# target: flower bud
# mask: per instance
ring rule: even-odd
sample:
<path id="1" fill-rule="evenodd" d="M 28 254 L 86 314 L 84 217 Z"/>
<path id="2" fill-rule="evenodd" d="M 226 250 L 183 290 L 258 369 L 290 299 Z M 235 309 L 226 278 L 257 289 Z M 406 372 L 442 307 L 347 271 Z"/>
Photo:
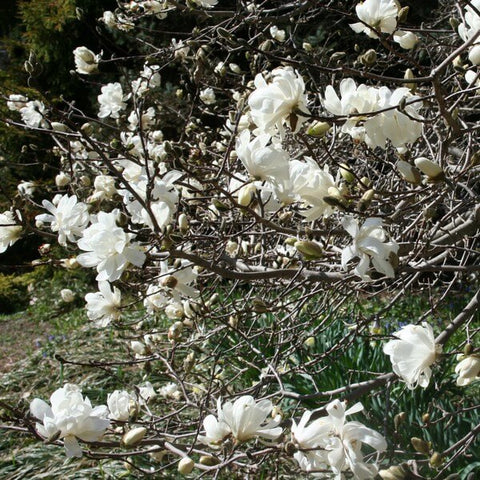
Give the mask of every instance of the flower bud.
<path id="1" fill-rule="evenodd" d="M 430 446 L 429 443 L 417 437 L 412 437 L 410 440 L 413 447 L 417 452 L 425 454 L 425 455 L 429 455 L 430 450 Z"/>
<path id="2" fill-rule="evenodd" d="M 168 332 L 167 336 L 168 338 L 171 342 L 176 341 L 180 339 L 183 328 L 183 323 L 179 321 L 177 321 L 172 325 L 170 326 Z"/>
<path id="3" fill-rule="evenodd" d="M 392 466 L 387 469 L 378 471 L 378 475 L 384 480 L 405 480 L 407 477 L 407 473 L 405 469 L 401 466 Z"/>
<path id="4" fill-rule="evenodd" d="M 237 195 L 238 200 L 237 200 L 239 205 L 246 207 L 248 207 L 254 199 L 255 194 L 257 190 L 255 184 L 251 183 L 241 187 Z"/>
<path id="5" fill-rule="evenodd" d="M 420 172 L 414 167 L 407 162 L 403 161 L 404 160 L 399 160 L 396 165 L 400 175 L 406 181 L 413 184 L 418 184 L 421 180 Z"/>
<path id="6" fill-rule="evenodd" d="M 125 433 L 122 439 L 122 444 L 127 447 L 132 447 L 138 445 L 145 436 L 147 429 L 144 427 L 137 427 Z"/>
<path id="7" fill-rule="evenodd" d="M 193 460 L 189 457 L 187 456 L 182 458 L 178 464 L 178 472 L 182 474 L 183 475 L 187 475 L 191 473 L 193 469 L 195 464 Z"/>
<path id="8" fill-rule="evenodd" d="M 468 343 L 467 343 L 464 348 L 464 355 L 467 356 L 471 354 L 473 350 L 473 348 L 472 344 Z"/>
<path id="9" fill-rule="evenodd" d="M 398 428 L 406 419 L 406 413 L 404 412 L 400 412 L 394 416 L 394 422 L 395 430 L 398 430 Z"/>
<path id="10" fill-rule="evenodd" d="M 252 301 L 252 310 L 257 313 L 264 313 L 268 311 L 269 310 L 267 305 L 262 299 L 258 298 L 254 298 Z"/>
<path id="11" fill-rule="evenodd" d="M 315 337 L 311 336 L 304 341 L 304 345 L 309 348 L 313 348 L 315 345 Z"/>
<path id="12" fill-rule="evenodd" d="M 421 419 L 424 424 L 428 424 L 430 421 L 430 414 L 428 413 L 424 413 L 426 414 L 423 414 Z"/>
<path id="13" fill-rule="evenodd" d="M 190 352 L 185 358 L 183 362 L 183 367 L 185 372 L 188 373 L 192 370 L 195 365 L 195 352 Z"/>
<path id="14" fill-rule="evenodd" d="M 310 52 L 314 49 L 313 48 L 311 44 L 307 42 L 303 42 L 302 46 L 303 50 L 305 50 L 306 52 Z"/>
<path id="15" fill-rule="evenodd" d="M 434 452 L 430 458 L 429 461 L 430 466 L 434 468 L 436 468 L 440 467 L 443 462 L 443 458 L 439 452 Z"/>
<path id="16" fill-rule="evenodd" d="M 399 10 L 397 17 L 398 21 L 398 23 L 402 23 L 406 22 L 409 11 L 409 7 L 407 5 Z"/>
<path id="17" fill-rule="evenodd" d="M 74 301 L 75 299 L 75 295 L 73 291 L 69 289 L 63 289 L 60 291 L 60 295 L 63 301 L 67 303 L 70 303 Z"/>
<path id="18" fill-rule="evenodd" d="M 348 203 L 346 199 L 342 195 L 339 189 L 335 187 L 329 187 L 327 191 L 328 191 L 328 195 L 323 197 L 323 201 L 329 205 L 337 208 L 344 209 L 348 207 Z"/>
<path id="19" fill-rule="evenodd" d="M 66 125 L 62 123 L 58 122 L 52 122 L 51 124 L 52 130 L 60 132 L 65 132 L 68 130 Z"/>
<path id="20" fill-rule="evenodd" d="M 212 201 L 213 206 L 218 210 L 221 211 L 225 211 L 229 209 L 228 205 L 221 201 L 216 198 L 213 198 Z"/>
<path id="21" fill-rule="evenodd" d="M 202 455 L 199 460 L 199 463 L 203 465 L 210 466 L 214 466 L 220 463 L 220 460 L 216 457 L 209 455 Z"/>
<path id="22" fill-rule="evenodd" d="M 444 179 L 445 175 L 443 169 L 436 163 L 424 157 L 420 157 L 415 160 L 415 164 L 420 171 L 429 177 L 430 180 L 435 181 L 440 181 Z"/>
<path id="23" fill-rule="evenodd" d="M 307 134 L 314 137 L 321 138 L 331 129 L 331 125 L 327 122 L 323 122 L 317 121 L 312 124 L 307 130 Z"/>
<path id="24" fill-rule="evenodd" d="M 155 451 L 149 452 L 149 456 L 155 461 L 157 462 L 161 462 L 168 451 L 166 450 L 162 450 L 160 451 Z M 152 448 L 156 448 L 158 447 L 154 447 Z"/>
<path id="25" fill-rule="evenodd" d="M 178 220 L 178 224 L 180 232 L 183 234 L 187 233 L 189 226 L 188 217 L 183 213 L 179 215 Z"/>
<path id="26" fill-rule="evenodd" d="M 165 277 L 160 281 L 160 283 L 161 285 L 168 288 L 174 289 L 178 283 L 178 280 L 173 275 L 169 275 Z"/>
<path id="27" fill-rule="evenodd" d="M 365 212 L 369 207 L 374 197 L 375 193 L 376 192 L 372 189 L 368 189 L 362 196 L 359 201 L 357 205 L 357 209 L 361 212 Z"/>
<path id="28" fill-rule="evenodd" d="M 311 241 L 296 241 L 294 245 L 298 252 L 299 252 L 306 256 L 310 259 L 317 259 L 323 257 L 323 250 L 319 244 L 315 242 Z"/>
<path id="29" fill-rule="evenodd" d="M 449 20 L 450 25 L 454 31 L 457 31 L 458 27 L 460 24 L 459 20 L 458 19 L 454 17 L 450 17 Z"/>
<path id="30" fill-rule="evenodd" d="M 71 177 L 65 173 L 64 172 L 60 172 L 55 178 L 55 182 L 57 186 L 57 187 L 61 188 L 64 187 L 70 183 L 71 179 Z"/>
<path id="31" fill-rule="evenodd" d="M 355 178 L 349 166 L 343 163 L 340 166 L 339 172 L 342 177 L 346 182 L 350 183 L 354 182 Z"/>
<path id="32" fill-rule="evenodd" d="M 361 55 L 359 59 L 362 64 L 366 66 L 370 66 L 374 65 L 377 59 L 377 54 L 375 50 L 373 49 L 369 49 L 369 50 L 362 55 Z"/>
<path id="33" fill-rule="evenodd" d="M 404 79 L 408 80 L 416 78 L 415 77 L 415 76 L 410 68 L 409 68 L 405 71 L 404 78 Z M 412 93 L 414 93 L 416 89 L 417 84 L 415 83 L 409 82 L 405 82 L 404 85 L 411 90 Z"/>

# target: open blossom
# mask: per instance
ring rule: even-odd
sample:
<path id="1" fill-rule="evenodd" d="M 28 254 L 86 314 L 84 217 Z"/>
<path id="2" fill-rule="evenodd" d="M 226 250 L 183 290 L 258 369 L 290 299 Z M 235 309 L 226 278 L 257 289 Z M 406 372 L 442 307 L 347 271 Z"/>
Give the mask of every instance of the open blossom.
<path id="1" fill-rule="evenodd" d="M 45 105 L 41 101 L 36 100 L 32 101 L 28 101 L 20 110 L 20 113 L 23 121 L 27 126 L 35 128 L 40 127 L 46 127 L 47 124 L 44 118 L 46 111 Z"/>
<path id="2" fill-rule="evenodd" d="M 467 356 L 461 356 L 460 362 L 455 366 L 455 372 L 458 376 L 456 382 L 457 386 L 463 386 L 467 385 L 471 383 L 480 377 L 480 357 L 476 355 L 471 355 Z"/>
<path id="3" fill-rule="evenodd" d="M 359 264 L 355 267 L 354 273 L 366 280 L 370 278 L 367 273 L 371 262 L 375 270 L 393 279 L 395 274 L 390 258 L 392 254 L 397 254 L 399 246 L 394 240 L 387 241 L 387 236 L 383 228 L 383 221 L 379 218 L 368 218 L 360 228 L 357 220 L 350 216 L 347 216 L 342 219 L 342 225 L 353 238 L 353 244 L 342 249 L 342 265 L 345 270 L 349 261 L 357 256 L 360 260 Z"/>
<path id="4" fill-rule="evenodd" d="M 98 282 L 99 292 L 86 294 L 85 299 L 87 303 L 86 306 L 88 318 L 96 322 L 98 326 L 105 327 L 112 321 L 116 320 L 120 317 L 121 293 L 119 289 L 113 286 L 113 292 L 109 283 L 105 281 Z"/>
<path id="5" fill-rule="evenodd" d="M 215 92 L 212 88 L 208 87 L 200 92 L 199 97 L 201 101 L 207 105 L 210 105 L 215 104 L 216 100 Z"/>
<path id="6" fill-rule="evenodd" d="M 93 408 L 89 399 L 83 397 L 80 389 L 77 385 L 68 384 L 55 391 L 50 398 L 51 407 L 41 399 L 35 398 L 30 405 L 30 413 L 41 422 L 36 424 L 36 428 L 39 434 L 48 440 L 58 435 L 64 441 L 67 457 L 82 457 L 82 451 L 77 439 L 89 442 L 98 441 L 110 425 L 108 418 L 108 409 L 104 405 Z"/>
<path id="7" fill-rule="evenodd" d="M 87 74 L 85 75 L 96 73 L 98 72 L 98 62 L 100 61 L 101 55 L 95 55 L 94 52 L 83 46 L 77 48 L 73 51 L 76 71 L 81 74 Z"/>
<path id="8" fill-rule="evenodd" d="M 18 225 L 13 213 L 10 211 L 6 211 L 0 214 L 0 253 L 5 252 L 9 246 L 13 245 L 19 238 L 22 230 L 22 226 Z"/>
<path id="9" fill-rule="evenodd" d="M 115 184 L 115 178 L 111 176 L 107 175 L 97 175 L 94 181 L 94 190 L 93 194 L 89 197 L 88 201 L 93 202 L 99 200 L 111 200 L 117 192 Z"/>
<path id="10" fill-rule="evenodd" d="M 218 0 L 193 0 L 191 1 L 200 7 L 207 8 L 212 8 L 218 4 Z"/>
<path id="11" fill-rule="evenodd" d="M 418 41 L 418 37 L 414 33 L 409 31 L 397 30 L 394 34 L 393 38 L 395 42 L 399 44 L 403 48 L 408 50 L 414 48 Z"/>
<path id="12" fill-rule="evenodd" d="M 77 258 L 78 263 L 85 267 L 96 267 L 98 272 L 97 281 L 107 280 L 111 282 L 119 279 L 125 269 L 129 263 L 139 267 L 145 262 L 145 254 L 138 244 L 132 244 L 131 241 L 133 235 L 125 233 L 123 229 L 116 224 L 117 214 L 115 211 L 109 213 L 99 212 L 96 221 L 88 228 L 83 231 L 83 236 L 78 242 L 79 248 L 87 252 L 79 255 Z"/>
<path id="13" fill-rule="evenodd" d="M 329 195 L 328 189 L 336 186 L 333 176 L 329 172 L 328 166 L 326 164 L 323 169 L 311 158 L 305 156 L 305 161 L 294 160 L 290 164 L 291 191 L 309 208 L 301 212 L 307 221 L 311 221 L 323 217 L 328 217 L 335 209 L 322 199 Z"/>
<path id="14" fill-rule="evenodd" d="M 387 87 L 373 87 L 362 84 L 358 86 L 352 78 L 342 79 L 340 86 L 340 98 L 332 86 L 327 86 L 323 103 L 325 108 L 334 115 L 348 117 L 342 128 L 342 132 L 349 134 L 355 140 L 364 141 L 371 147 L 379 147 L 385 149 L 387 139 L 397 148 L 402 147 L 407 143 L 412 143 L 422 134 L 422 123 L 414 119 L 422 120 L 419 111 L 421 107 L 420 97 L 412 95 L 409 89 L 405 87 L 398 88 L 392 91 Z M 403 112 L 396 108 L 404 101 L 408 102 L 403 108 Z M 371 115 L 378 110 L 386 110 L 375 115 Z"/>
<path id="15" fill-rule="evenodd" d="M 67 240 L 71 242 L 76 242 L 81 235 L 88 224 L 90 219 L 87 205 L 78 201 L 75 195 L 69 197 L 66 193 L 58 201 L 55 205 L 47 200 L 43 200 L 42 206 L 51 213 L 37 215 L 35 220 L 45 223 L 50 223 L 50 227 L 53 232 L 58 232 L 58 240 L 61 245 L 66 246 Z"/>
<path id="16" fill-rule="evenodd" d="M 250 176 L 260 180 L 273 180 L 281 183 L 282 179 L 289 177 L 289 154 L 281 148 L 281 145 L 272 144 L 270 135 L 266 134 L 262 134 L 256 137 L 251 140 L 250 133 L 248 130 L 243 130 L 237 138 L 236 147 L 236 152 L 240 160 L 248 172 Z"/>
<path id="17" fill-rule="evenodd" d="M 256 88 L 250 95 L 248 101 L 251 111 L 251 115 L 254 122 L 261 131 L 272 134 L 276 133 L 277 128 L 282 136 L 284 132 L 283 125 L 287 120 L 292 131 L 297 132 L 305 119 L 299 112 L 310 113 L 306 106 L 307 100 L 305 93 L 305 85 L 302 76 L 290 67 L 279 67 L 271 72 L 271 80 L 268 84 L 262 74 L 256 75 L 254 83 Z"/>
<path id="18" fill-rule="evenodd" d="M 149 90 L 159 86 L 161 82 L 161 79 L 159 71 L 160 67 L 157 65 L 153 65 L 145 64 L 142 72 L 140 72 L 140 76 L 131 83 L 133 93 L 138 96 L 141 96 L 148 92 Z"/>
<path id="19" fill-rule="evenodd" d="M 28 98 L 20 94 L 10 94 L 7 103 L 7 107 L 12 111 L 19 111 L 25 106 L 28 101 Z"/>
<path id="20" fill-rule="evenodd" d="M 480 0 L 472 0 L 470 5 L 465 6 L 464 18 L 465 20 L 458 26 L 458 33 L 463 41 L 467 41 L 477 33 L 480 28 L 480 15 L 476 12 L 480 11 Z M 475 44 L 470 47 L 468 57 L 473 65 L 480 65 L 480 40 L 478 37 Z"/>
<path id="21" fill-rule="evenodd" d="M 389 356 L 392 363 L 393 371 L 406 382 L 408 388 L 413 389 L 418 385 L 425 389 L 428 386 L 431 375 L 431 371 L 430 367 L 435 361 L 437 354 L 441 352 L 441 346 L 435 344 L 435 340 L 432 327 L 424 321 L 421 326 L 408 324 L 392 335 L 397 338 L 389 341 L 383 348 L 383 352 Z"/>
<path id="22" fill-rule="evenodd" d="M 303 415 L 298 425 L 293 420 L 292 425 L 292 440 L 300 449 L 294 455 L 302 470 L 309 471 L 324 469 L 329 466 L 338 480 L 343 479 L 343 472 L 348 470 L 352 472 L 355 479 L 366 480 L 374 478 L 378 470 L 376 465 L 364 462 L 362 451 L 363 442 L 378 451 L 386 450 L 387 445 L 383 436 L 377 432 L 356 421 L 346 422 L 346 417 L 363 410 L 363 406 L 359 402 L 347 410 L 343 401 L 335 400 L 326 406 L 327 416 L 315 420 L 308 425 L 312 412 L 306 411 Z"/>
<path id="23" fill-rule="evenodd" d="M 248 396 L 242 396 L 233 403 L 228 401 L 222 405 L 220 398 L 217 403 L 217 418 L 213 415 L 209 415 L 205 418 L 203 423 L 205 431 L 205 436 L 199 436 L 199 440 L 203 443 L 208 444 L 218 444 L 227 436 L 231 434 L 237 442 L 244 442 L 255 437 L 262 437 L 268 439 L 274 439 L 280 436 L 282 432 L 282 428 L 278 426 L 280 418 L 267 421 L 267 417 L 271 414 L 273 407 L 272 402 L 268 400 L 255 401 L 254 397 Z"/>
<path id="24" fill-rule="evenodd" d="M 356 5 L 356 13 L 361 22 L 349 25 L 357 33 L 364 33 L 373 38 L 378 38 L 378 36 L 374 30 L 389 34 L 393 33 L 397 25 L 397 17 L 399 10 L 399 3 L 395 0 L 366 0 Z"/>
<path id="25" fill-rule="evenodd" d="M 116 390 L 107 396 L 107 404 L 109 411 L 109 418 L 113 420 L 120 421 L 127 421 L 130 417 L 132 410 L 134 410 L 137 405 L 136 398 L 128 392 L 124 390 Z"/>
<path id="26" fill-rule="evenodd" d="M 101 93 L 98 97 L 98 101 L 100 105 L 100 110 L 98 114 L 99 118 L 105 118 L 110 116 L 115 119 L 119 117 L 120 112 L 126 108 L 127 104 L 125 103 L 128 99 L 128 95 L 124 95 L 121 84 L 117 82 L 115 83 L 109 83 L 101 88 Z"/>

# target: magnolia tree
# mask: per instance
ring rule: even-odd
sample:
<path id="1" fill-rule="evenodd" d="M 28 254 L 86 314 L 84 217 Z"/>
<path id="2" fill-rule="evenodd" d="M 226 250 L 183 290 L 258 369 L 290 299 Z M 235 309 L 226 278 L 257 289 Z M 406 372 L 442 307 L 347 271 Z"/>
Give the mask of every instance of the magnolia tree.
<path id="1" fill-rule="evenodd" d="M 93 327 L 121 333 L 128 348 L 120 365 L 146 369 L 145 383 L 105 393 L 104 405 L 93 406 L 77 384 L 60 385 L 47 402 L 35 397 L 28 411 L 3 427 L 28 431 L 40 440 L 64 446 L 67 457 L 124 458 L 132 469 L 154 475 L 176 468 L 182 474 L 257 478 L 309 476 L 364 479 L 444 478 L 475 462 L 471 450 L 480 431 L 474 384 L 480 372 L 480 358 L 474 344 L 479 329 L 478 250 L 480 174 L 477 135 L 480 50 L 480 1 L 446 1 L 421 22 L 414 23 L 415 13 L 395 0 L 274 2 L 211 0 L 163 1 L 119 2 L 117 10 L 105 12 L 97 27 L 104 36 L 131 45 L 135 54 L 120 56 L 79 46 L 72 54 L 72 73 L 95 89 L 98 103 L 93 111 L 82 111 L 73 100 L 53 103 L 12 92 L 6 100 L 11 114 L 6 123 L 49 135 L 60 169 L 53 186 L 22 182 L 9 210 L 0 215 L 0 253 L 31 231 L 57 241 L 69 256 L 53 261 L 57 268 L 82 268 L 94 270 L 99 288 L 85 296 L 85 309 Z M 455 418 L 468 426 L 444 443 L 434 441 L 430 428 L 446 432 Z M 404 301 L 422 295 L 424 311 L 411 316 Z M 448 315 L 447 300 L 462 291 L 460 313 Z M 422 389 L 433 403 L 429 412 L 415 410 Z M 33 200 L 33 188 L 44 197 L 40 205 Z M 169 33 L 172 24 L 182 25 L 176 34 Z M 161 370 L 164 382 L 149 373 Z M 441 401 L 454 395 L 447 409 Z M 399 439 L 405 429 L 409 442 Z M 76 357 L 61 360 L 74 365 Z"/>

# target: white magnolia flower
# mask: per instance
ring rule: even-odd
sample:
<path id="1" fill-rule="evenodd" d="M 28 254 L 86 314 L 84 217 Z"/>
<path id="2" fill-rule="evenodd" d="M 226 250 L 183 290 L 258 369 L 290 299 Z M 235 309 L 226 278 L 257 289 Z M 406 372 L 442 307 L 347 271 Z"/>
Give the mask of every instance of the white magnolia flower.
<path id="1" fill-rule="evenodd" d="M 413 389 L 418 385 L 425 389 L 428 386 L 431 375 L 431 371 L 430 367 L 435 361 L 437 354 L 441 352 L 441 346 L 435 344 L 435 340 L 432 327 L 424 321 L 421 326 L 409 324 L 400 329 L 399 331 L 393 334 L 396 339 L 388 342 L 383 348 L 383 352 L 389 356 L 392 363 L 393 371 L 406 382 L 408 388 Z"/>
<path id="2" fill-rule="evenodd" d="M 272 180 L 282 184 L 283 179 L 288 179 L 289 175 L 289 154 L 281 148 L 281 145 L 276 145 L 271 143 L 271 137 L 267 134 L 262 134 L 250 140 L 250 132 L 244 129 L 237 138 L 236 147 L 236 152 L 240 160 L 250 175 L 256 179 L 263 180 Z"/>
<path id="3" fill-rule="evenodd" d="M 74 301 L 76 296 L 74 292 L 70 289 L 62 289 L 60 292 L 60 296 L 63 302 L 64 301 L 66 303 L 70 303 Z"/>
<path id="4" fill-rule="evenodd" d="M 327 86 L 323 103 L 325 108 L 334 115 L 349 117 L 342 127 L 342 132 L 349 134 L 353 139 L 366 142 L 369 146 L 385 148 L 387 138 L 397 148 L 402 147 L 407 143 L 413 143 L 422 133 L 422 123 L 413 119 L 422 119 L 418 112 L 422 105 L 418 96 L 412 95 L 409 89 L 404 86 L 393 91 L 386 87 L 370 87 L 363 84 L 357 86 L 353 79 L 348 78 L 341 81 L 340 86 L 340 98 L 332 86 Z M 403 109 L 404 113 L 397 108 L 404 101 L 408 102 Z M 376 115 L 366 115 L 383 109 L 389 109 Z"/>
<path id="5" fill-rule="evenodd" d="M 371 261 L 375 270 L 391 278 L 394 278 L 395 273 L 391 263 L 390 256 L 397 253 L 399 246 L 394 240 L 387 241 L 387 236 L 383 228 L 381 219 L 377 218 L 368 218 L 361 227 L 355 219 L 351 216 L 347 216 L 342 219 L 342 225 L 354 240 L 352 245 L 345 247 L 342 251 L 342 267 L 347 270 L 347 264 L 352 258 L 357 257 L 361 260 L 354 270 L 354 273 L 366 280 L 370 278 L 367 273 Z"/>
<path id="6" fill-rule="evenodd" d="M 464 386 L 469 384 L 476 380 L 480 377 L 480 357 L 476 355 L 470 355 L 468 356 L 462 356 L 461 361 L 457 364 L 455 368 L 455 372 L 458 376 L 456 383 L 459 386 Z"/>
<path id="7" fill-rule="evenodd" d="M 74 243 L 83 233 L 90 220 L 87 205 L 78 201 L 75 195 L 69 197 L 67 193 L 59 198 L 58 202 L 55 204 L 47 200 L 43 200 L 42 204 L 44 208 L 50 212 L 49 214 L 41 214 L 36 216 L 36 220 L 45 223 L 50 223 L 50 227 L 53 232 L 58 232 L 58 240 L 61 246 L 67 246 L 67 240 Z"/>
<path id="8" fill-rule="evenodd" d="M 207 105 L 210 105 L 215 104 L 216 100 L 215 92 L 212 88 L 208 87 L 200 92 L 199 97 L 201 101 Z"/>
<path id="9" fill-rule="evenodd" d="M 129 125 L 128 128 L 133 131 L 140 128 L 143 132 L 151 128 L 150 127 L 154 124 L 155 120 L 156 113 L 154 107 L 149 107 L 147 110 L 142 112 L 140 121 L 138 113 L 133 109 L 128 118 Z"/>
<path id="10" fill-rule="evenodd" d="M 150 303 L 154 310 L 156 305 L 165 306 L 171 298 L 180 304 L 182 298 L 194 299 L 199 296 L 199 291 L 192 286 L 197 281 L 198 273 L 193 264 L 186 260 L 181 260 L 179 267 L 169 267 L 168 261 L 164 261 L 160 262 L 160 266 L 159 281 L 157 287 L 150 290 L 151 294 Z M 164 298 L 167 298 L 167 302 L 162 303 Z M 153 296 L 158 295 L 158 299 Z"/>
<path id="11" fill-rule="evenodd" d="M 76 385 L 66 384 L 65 386 L 55 391 L 50 398 L 51 407 L 41 399 L 35 398 L 30 405 L 30 413 L 43 423 L 36 423 L 36 428 L 39 434 L 48 440 L 58 435 L 64 441 L 67 457 L 82 457 L 82 451 L 77 439 L 89 442 L 99 441 L 110 424 L 108 417 L 108 409 L 104 405 L 93 408 L 89 399 L 82 396 L 80 388 Z"/>
<path id="12" fill-rule="evenodd" d="M 284 42 L 286 38 L 286 34 L 285 30 L 281 29 L 280 30 L 277 26 L 273 25 L 269 30 L 271 37 L 281 43 L 283 43 Z"/>
<path id="13" fill-rule="evenodd" d="M 206 434 L 205 436 L 199 436 L 199 440 L 203 443 L 208 444 L 219 444 L 227 435 L 231 434 L 237 442 L 244 442 L 255 437 L 261 437 L 273 440 L 280 436 L 282 432 L 282 428 L 278 426 L 280 421 L 280 417 L 267 421 L 267 417 L 271 414 L 273 407 L 271 400 L 263 400 L 256 402 L 254 398 L 250 396 L 242 396 L 233 403 L 228 401 L 222 405 L 220 398 L 217 403 L 217 413 L 218 419 L 213 415 L 208 415 L 204 420 L 203 424 Z"/>
<path id="14" fill-rule="evenodd" d="M 326 439 L 330 430 L 330 425 L 322 417 L 313 421 L 307 426 L 313 412 L 306 410 L 302 416 L 298 424 L 292 418 L 291 434 L 292 432 L 292 440 L 299 450 L 294 455 L 295 460 L 297 461 L 301 469 L 308 472 L 314 470 L 326 470 L 328 467 L 322 445 L 326 443 Z"/>
<path id="15" fill-rule="evenodd" d="M 85 267 L 96 267 L 98 274 L 96 278 L 99 281 L 107 280 L 111 282 L 118 280 L 129 263 L 139 267 L 143 265 L 146 257 L 140 246 L 131 242 L 133 235 L 125 233 L 123 229 L 116 224 L 117 216 L 117 212 L 114 211 L 109 213 L 99 212 L 96 221 L 88 228 L 83 231 L 83 236 L 78 242 L 79 248 L 87 252 L 79 255 L 77 258 L 78 263 Z"/>
<path id="16" fill-rule="evenodd" d="M 128 95 L 124 95 L 121 84 L 117 82 L 115 83 L 110 83 L 101 87 L 101 94 L 97 97 L 100 105 L 100 109 L 98 115 L 101 118 L 111 117 L 116 119 L 120 117 L 120 112 L 126 108 L 127 104 L 125 103 L 128 99 Z"/>
<path id="17" fill-rule="evenodd" d="M 105 281 L 98 282 L 99 292 L 86 294 L 85 298 L 86 302 L 87 315 L 90 320 L 95 321 L 98 326 L 105 327 L 112 321 L 116 320 L 120 317 L 121 293 L 119 289 L 113 286 L 113 292 L 109 283 Z"/>
<path id="18" fill-rule="evenodd" d="M 458 32 L 463 41 L 467 41 L 473 36 L 480 30 L 480 15 L 476 12 L 480 10 L 480 0 L 471 0 L 471 5 L 465 6 L 464 17 L 465 21 L 460 24 L 458 28 Z M 475 12 L 474 8 L 477 10 Z"/>
<path id="19" fill-rule="evenodd" d="M 64 172 L 61 172 L 55 176 L 55 183 L 57 187 L 62 188 L 66 186 L 71 182 L 71 176 Z"/>
<path id="20" fill-rule="evenodd" d="M 395 148 L 403 147 L 405 144 L 414 142 L 422 135 L 422 123 L 413 119 L 422 120 L 418 110 L 422 107 L 422 102 L 418 101 L 420 97 L 412 95 L 409 89 L 405 87 L 398 88 L 393 91 L 386 87 L 382 87 L 378 89 L 378 99 L 377 108 L 381 110 L 393 107 L 398 107 L 404 100 L 408 102 L 401 112 L 398 108 L 394 108 L 369 118 L 364 122 L 365 134 L 365 140 L 368 145 L 372 147 L 379 147 L 384 149 L 388 139 Z"/>
<path id="21" fill-rule="evenodd" d="M 319 418 L 307 425 L 313 412 L 305 411 L 298 425 L 293 420 L 292 429 L 292 440 L 299 448 L 294 457 L 304 471 L 322 470 L 329 466 L 335 474 L 335 478 L 339 480 L 343 478 L 343 472 L 350 470 L 353 474 L 355 479 L 366 480 L 374 478 L 378 470 L 376 464 L 368 464 L 363 461 L 362 446 L 363 442 L 378 451 L 386 450 L 387 445 L 384 437 L 377 432 L 356 421 L 346 422 L 346 417 L 363 410 L 363 406 L 359 402 L 346 411 L 345 403 L 336 400 L 325 406 L 328 416 Z"/>
<path id="22" fill-rule="evenodd" d="M 157 65 L 153 65 L 145 64 L 143 70 L 138 78 L 131 83 L 132 91 L 135 95 L 140 97 L 152 89 L 159 86 L 161 82 L 161 79 L 159 71 L 160 67 Z"/>
<path id="23" fill-rule="evenodd" d="M 191 0 L 192 2 L 200 7 L 205 8 L 212 8 L 218 4 L 218 0 Z"/>
<path id="24" fill-rule="evenodd" d="M 81 74 L 87 74 L 85 75 L 96 73 L 98 72 L 98 64 L 102 55 L 95 55 L 94 52 L 83 46 L 77 48 L 73 51 L 76 68 L 76 71 Z"/>
<path id="25" fill-rule="evenodd" d="M 287 120 L 292 131 L 297 132 L 302 124 L 306 119 L 299 112 L 310 113 L 306 106 L 307 100 L 305 93 L 305 85 L 302 76 L 290 67 L 279 67 L 271 72 L 271 80 L 268 84 L 262 74 L 256 75 L 254 83 L 256 88 L 250 95 L 248 101 L 250 108 L 253 121 L 261 131 L 271 134 L 275 134 L 277 128 L 282 136 L 284 132 L 283 125 Z"/>
<path id="26" fill-rule="evenodd" d="M 47 123 L 44 118 L 46 111 L 45 105 L 41 102 L 37 100 L 29 101 L 20 109 L 20 113 L 23 121 L 27 126 L 35 128 L 40 127 L 46 127 Z"/>
<path id="27" fill-rule="evenodd" d="M 168 383 L 162 387 L 158 390 L 159 395 L 165 398 L 171 398 L 176 400 L 180 399 L 182 394 L 181 391 L 176 383 L 172 382 L 171 382 L 169 383 Z"/>
<path id="28" fill-rule="evenodd" d="M 135 409 L 137 403 L 135 397 L 128 392 L 124 390 L 116 390 L 107 396 L 107 404 L 109 411 L 109 418 L 113 420 L 120 421 L 128 421 L 131 415 L 131 411 Z"/>
<path id="29" fill-rule="evenodd" d="M 397 30 L 394 34 L 393 38 L 395 42 L 399 44 L 402 48 L 408 50 L 414 48 L 418 41 L 418 37 L 414 33 L 409 31 Z"/>
<path id="30" fill-rule="evenodd" d="M 363 461 L 363 457 L 361 449 L 363 442 L 378 451 L 384 451 L 387 447 L 386 441 L 382 435 L 372 429 L 365 427 L 362 423 L 354 421 L 346 423 L 346 416 L 356 413 L 364 409 L 360 403 L 355 404 L 348 410 L 345 409 L 345 403 L 336 400 L 327 405 L 326 409 L 328 414 L 326 421 L 331 425 L 331 429 L 328 441 L 325 446 L 328 462 L 332 469 L 339 479 L 341 478 L 341 472 L 348 468 L 354 474 L 354 478 L 360 480 L 366 480 L 374 478 L 378 471 L 377 466 L 373 464 L 368 464 Z"/>
<path id="31" fill-rule="evenodd" d="M 291 190 L 309 209 L 300 213 L 309 221 L 312 221 L 322 217 L 327 217 L 334 212 L 334 208 L 325 202 L 323 198 L 329 195 L 328 189 L 336 186 L 333 176 L 329 173 L 328 165 L 325 165 L 323 169 L 312 159 L 306 156 L 304 161 L 295 160 L 290 163 L 290 172 Z"/>
<path id="32" fill-rule="evenodd" d="M 111 200 L 117 192 L 115 184 L 115 178 L 111 176 L 107 175 L 97 175 L 94 181 L 94 190 L 93 194 L 89 197 L 88 201 L 93 202 L 99 200 Z"/>
<path id="33" fill-rule="evenodd" d="M 150 400 L 156 397 L 157 395 L 152 384 L 148 381 L 147 381 L 137 387 L 141 403 L 146 403 Z"/>
<path id="34" fill-rule="evenodd" d="M 22 181 L 18 184 L 17 189 L 21 195 L 26 196 L 32 196 L 35 191 L 36 191 L 37 187 L 36 183 L 31 181 Z"/>
<path id="35" fill-rule="evenodd" d="M 18 94 L 10 94 L 7 103 L 7 107 L 12 111 L 19 111 L 25 106 L 28 101 L 28 98 L 22 95 Z"/>
<path id="36" fill-rule="evenodd" d="M 5 252 L 9 246 L 13 245 L 19 238 L 22 230 L 22 226 L 18 225 L 13 213 L 10 211 L 6 211 L 0 214 L 0 253 Z"/>
<path id="37" fill-rule="evenodd" d="M 356 13 L 361 22 L 349 25 L 357 33 L 361 33 L 363 32 L 372 38 L 378 38 L 378 36 L 374 30 L 384 33 L 392 34 L 397 27 L 397 17 L 399 9 L 399 3 L 395 0 L 366 0 L 356 5 Z"/>

